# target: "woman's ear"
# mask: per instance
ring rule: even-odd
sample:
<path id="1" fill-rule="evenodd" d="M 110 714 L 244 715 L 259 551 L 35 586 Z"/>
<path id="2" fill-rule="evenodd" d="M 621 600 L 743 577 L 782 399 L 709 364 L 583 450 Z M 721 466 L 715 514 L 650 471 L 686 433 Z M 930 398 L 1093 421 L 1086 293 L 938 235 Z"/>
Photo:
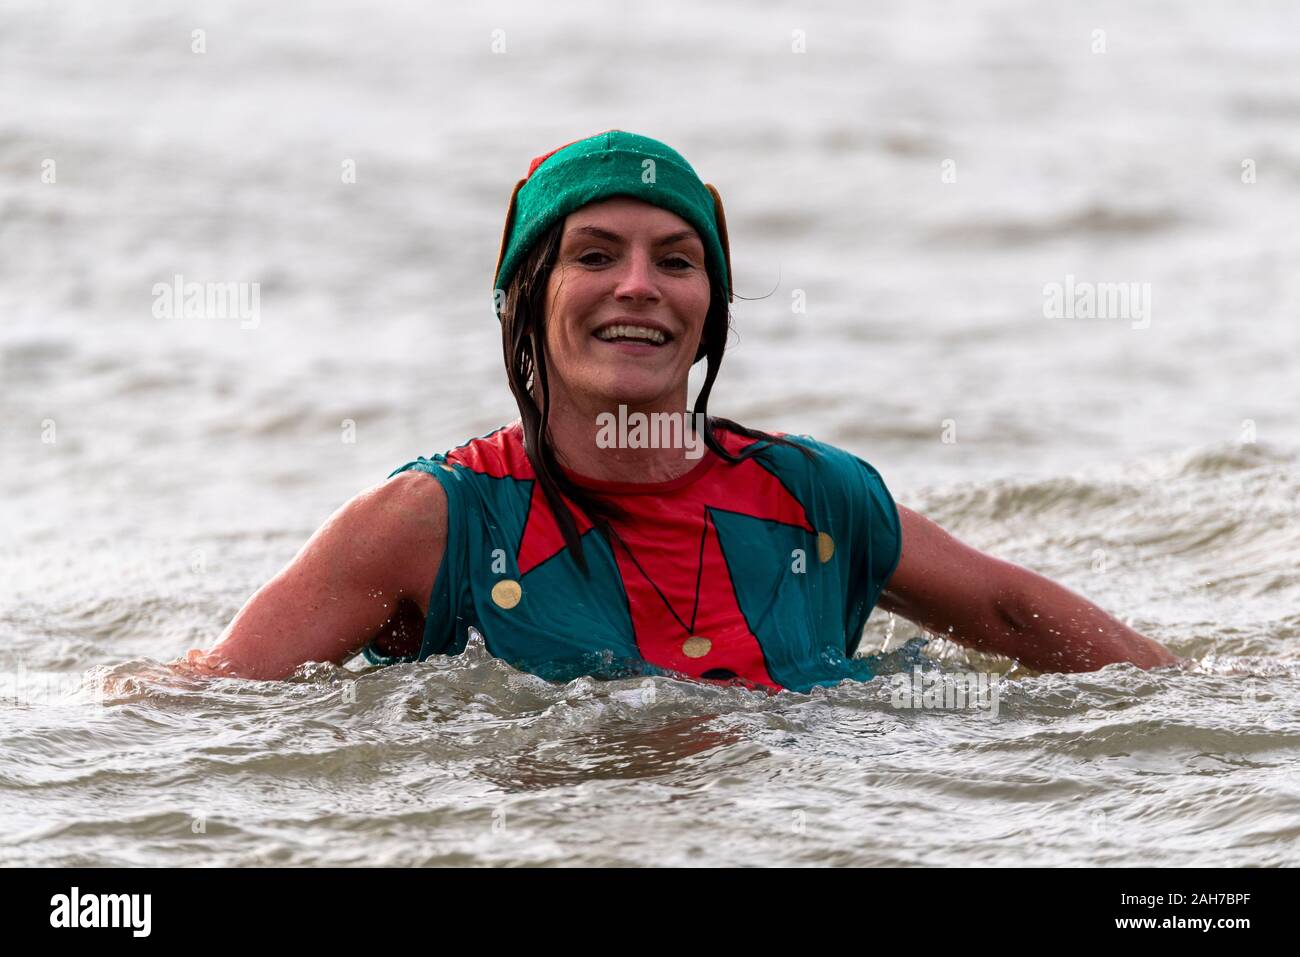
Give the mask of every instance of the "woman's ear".
<path id="1" fill-rule="evenodd" d="M 715 218 L 720 241 L 723 251 L 728 280 L 728 302 L 733 301 L 732 289 L 734 285 L 734 280 L 730 259 L 729 240 L 723 204 L 721 197 L 717 189 L 711 184 L 705 184 L 707 190 L 711 193 L 714 203 Z"/>

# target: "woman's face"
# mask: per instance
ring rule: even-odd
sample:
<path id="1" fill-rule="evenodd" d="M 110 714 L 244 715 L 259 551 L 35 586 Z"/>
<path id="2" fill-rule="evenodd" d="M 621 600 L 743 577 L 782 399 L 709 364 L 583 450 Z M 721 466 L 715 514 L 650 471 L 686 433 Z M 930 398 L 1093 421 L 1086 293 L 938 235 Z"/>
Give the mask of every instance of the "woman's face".
<path id="1" fill-rule="evenodd" d="M 605 408 L 622 403 L 631 406 L 661 403 L 684 411 L 687 377 L 697 353 L 711 296 L 703 243 L 694 229 L 675 213 L 631 197 L 618 196 L 580 208 L 565 219 L 558 258 L 547 287 L 547 345 L 553 401 L 568 401 Z"/>

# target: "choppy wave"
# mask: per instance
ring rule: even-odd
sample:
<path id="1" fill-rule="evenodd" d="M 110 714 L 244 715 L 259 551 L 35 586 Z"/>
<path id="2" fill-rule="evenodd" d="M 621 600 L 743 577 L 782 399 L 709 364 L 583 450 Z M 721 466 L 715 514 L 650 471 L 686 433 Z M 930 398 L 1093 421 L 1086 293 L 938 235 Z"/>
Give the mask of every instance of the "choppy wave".
<path id="1" fill-rule="evenodd" d="M 21 738 L 6 736 L 0 803 L 43 809 L 13 822 L 0 849 L 0 859 L 74 863 L 392 863 L 764 863 L 774 859 L 849 864 L 1011 863 L 1037 848 L 1059 864 L 1122 860 L 1159 864 L 1294 863 L 1293 755 L 1300 740 L 1300 722 L 1290 704 L 1300 687 L 1297 663 L 1227 661 L 1148 672 L 1121 665 L 1084 675 L 1004 676 L 999 682 L 999 714 L 898 709 L 891 701 L 890 676 L 799 694 L 768 694 L 661 678 L 554 685 L 511 669 L 473 642 L 463 656 L 358 672 L 326 665 L 305 666 L 291 682 L 186 679 L 143 659 L 95 671 Z M 628 839 L 628 827 L 648 812 L 657 819 L 655 840 Z M 900 823 L 923 810 L 927 827 L 879 829 L 882 822 Z M 998 824 L 970 826 L 995 810 Z M 862 839 L 874 819 L 876 840 Z"/>

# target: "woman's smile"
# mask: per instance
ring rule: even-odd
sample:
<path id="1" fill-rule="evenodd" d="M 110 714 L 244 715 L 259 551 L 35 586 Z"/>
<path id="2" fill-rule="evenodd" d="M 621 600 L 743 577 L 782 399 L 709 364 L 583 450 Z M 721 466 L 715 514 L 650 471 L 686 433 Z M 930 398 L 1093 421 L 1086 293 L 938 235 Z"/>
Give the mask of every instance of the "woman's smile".
<path id="1" fill-rule="evenodd" d="M 598 327 L 594 335 L 603 342 L 626 342 L 643 343 L 655 346 L 662 346 L 672 339 L 671 334 L 661 326 L 628 318 L 613 320 Z"/>

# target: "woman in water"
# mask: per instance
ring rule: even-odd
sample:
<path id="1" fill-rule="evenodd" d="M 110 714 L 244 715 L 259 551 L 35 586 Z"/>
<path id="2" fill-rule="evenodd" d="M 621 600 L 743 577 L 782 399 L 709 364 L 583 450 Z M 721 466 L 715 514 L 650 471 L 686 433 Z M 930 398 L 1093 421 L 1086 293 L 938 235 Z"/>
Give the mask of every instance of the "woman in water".
<path id="1" fill-rule="evenodd" d="M 473 628 L 493 656 L 550 680 L 656 674 L 796 691 L 873 676 L 873 660 L 854 656 L 868 616 L 875 605 L 979 650 L 1007 655 L 1038 671 L 1087 671 L 1120 661 L 1146 667 L 1173 664 L 1178 658 L 1071 591 L 1017 565 L 980 553 L 894 500 L 876 470 L 856 456 L 805 435 L 767 434 L 707 414 L 707 403 L 724 354 L 732 299 L 728 240 L 721 198 L 676 151 L 656 140 L 612 129 L 537 157 L 511 197 L 494 286 L 507 375 L 521 418 L 455 449 L 406 464 L 332 514 L 286 567 L 251 597 L 214 646 L 176 664 L 200 673 L 281 680 L 306 661 L 343 662 L 360 651 L 378 665 L 461 652 Z M 688 415 L 688 373 L 703 358 L 707 376 Z"/>

